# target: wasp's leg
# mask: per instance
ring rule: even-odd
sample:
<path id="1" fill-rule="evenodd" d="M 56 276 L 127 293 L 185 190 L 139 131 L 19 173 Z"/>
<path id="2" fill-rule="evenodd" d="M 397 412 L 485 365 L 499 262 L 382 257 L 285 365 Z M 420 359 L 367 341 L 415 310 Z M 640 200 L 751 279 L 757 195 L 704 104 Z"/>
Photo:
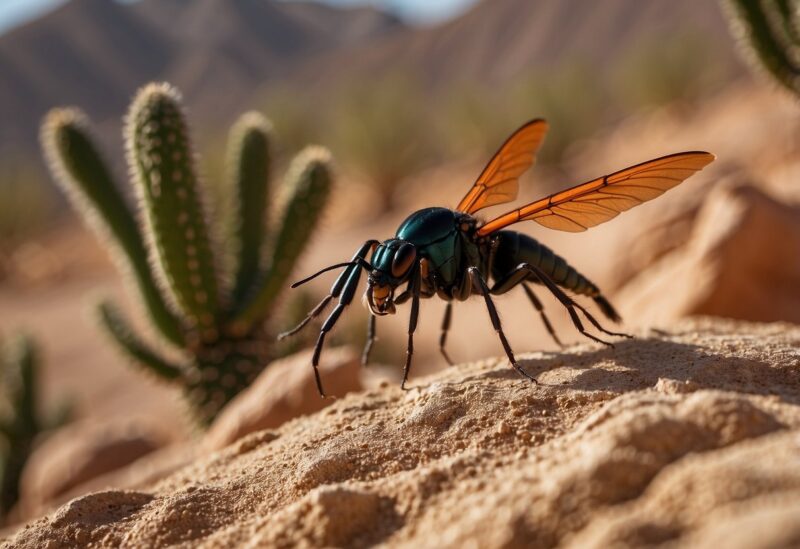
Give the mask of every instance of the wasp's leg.
<path id="1" fill-rule="evenodd" d="M 413 295 L 411 289 L 407 289 L 397 295 L 397 296 L 394 300 L 395 305 L 399 305 L 403 304 L 409 300 Z"/>
<path id="2" fill-rule="evenodd" d="M 320 356 L 326 335 L 334 326 L 345 309 L 352 301 L 360 281 L 362 267 L 359 264 L 350 274 L 345 283 L 338 303 L 321 327 L 312 358 L 312 365 L 314 369 L 316 385 L 321 396 L 326 396 L 323 390 L 318 368 Z"/>
<path id="3" fill-rule="evenodd" d="M 483 277 L 476 267 L 469 267 L 468 272 L 475 286 L 484 298 L 493 327 L 498 335 L 503 347 L 512 366 L 524 377 L 537 384 L 536 379 L 523 370 L 518 364 L 508 341 L 503 331 L 499 316 L 496 308 L 491 298 L 489 289 Z"/>
<path id="4" fill-rule="evenodd" d="M 524 291 L 534 307 L 537 310 L 546 329 L 552 338 L 559 347 L 563 347 L 562 343 L 558 337 L 550 321 L 546 315 L 542 304 L 536 296 L 531 288 L 527 284 L 523 283 L 522 286 Z"/>
<path id="5" fill-rule="evenodd" d="M 289 337 L 297 333 L 304 328 L 307 324 L 321 313 L 333 299 L 339 297 L 349 277 L 354 270 L 359 270 L 365 266 L 365 259 L 370 250 L 379 242 L 375 240 L 369 240 L 362 245 L 353 257 L 346 269 L 341 273 L 332 286 L 328 295 L 324 297 L 320 303 L 312 309 L 304 319 L 295 327 L 276 336 L 280 340 Z"/>
<path id="6" fill-rule="evenodd" d="M 440 352 L 450 366 L 454 365 L 448 354 L 445 347 L 448 333 L 450 327 L 452 312 L 452 302 L 447 302 L 444 316 L 442 322 L 441 329 L 441 333 L 439 341 L 439 346 Z"/>
<path id="7" fill-rule="evenodd" d="M 416 329 L 419 311 L 420 293 L 420 276 L 418 267 L 412 275 L 410 287 L 412 303 L 409 320 L 408 339 L 406 358 L 401 386 L 401 389 L 405 389 L 405 385 L 407 381 L 410 369 L 413 352 L 413 335 Z"/>
<path id="8" fill-rule="evenodd" d="M 345 308 L 351 303 L 359 285 L 362 269 L 366 267 L 364 257 L 377 241 L 367 241 L 358 252 L 354 264 L 345 271 L 334 284 L 330 294 L 339 294 L 339 302 L 322 325 L 314 350 L 312 358 L 312 365 L 314 369 L 316 385 L 321 396 L 325 396 L 318 369 L 319 361 L 326 334 L 331 330 L 338 320 Z"/>
<path id="9" fill-rule="evenodd" d="M 546 329 L 558 346 L 563 347 L 563 345 L 557 336 L 548 318 L 544 312 L 543 306 L 530 288 L 525 283 L 530 273 L 526 270 L 517 268 L 512 271 L 494 284 L 490 290 L 493 295 L 501 295 L 521 284 L 527 296 L 540 315 Z"/>
<path id="10" fill-rule="evenodd" d="M 403 304 L 409 300 L 413 295 L 413 290 L 409 287 L 395 297 L 394 302 L 397 306 Z M 419 294 L 421 298 L 429 298 L 434 296 L 437 294 L 434 292 L 426 292 L 421 289 Z"/>
<path id="11" fill-rule="evenodd" d="M 369 362 L 369 358 L 374 342 L 376 339 L 376 315 L 369 314 L 368 328 L 367 333 L 367 338 L 361 359 L 362 366 L 367 366 Z"/>
<path id="12" fill-rule="evenodd" d="M 594 316 L 581 305 L 573 300 L 560 288 L 540 269 L 534 265 L 524 264 L 528 270 L 536 275 L 554 294 L 563 303 L 568 302 L 583 313 L 593 326 L 602 332 L 608 335 L 621 337 L 632 338 L 633 336 L 625 333 L 609 331 L 602 326 L 594 317 Z"/>
<path id="13" fill-rule="evenodd" d="M 319 304 L 313 308 L 299 324 L 290 330 L 280 333 L 277 337 L 278 341 L 294 335 L 303 329 L 308 323 L 319 315 L 327 306 L 334 297 L 333 293 L 330 293 L 325 296 Z"/>
<path id="14" fill-rule="evenodd" d="M 562 290 L 539 268 L 530 264 L 522 263 L 495 284 L 493 289 L 497 293 L 502 293 L 526 279 L 532 274 L 541 281 L 566 308 L 575 327 L 584 336 L 600 343 L 613 347 L 611 343 L 596 337 L 586 331 L 577 313 L 576 308 L 585 314 L 591 323 L 600 330 L 610 335 L 623 335 L 605 330 L 586 309 L 572 299 Z"/>

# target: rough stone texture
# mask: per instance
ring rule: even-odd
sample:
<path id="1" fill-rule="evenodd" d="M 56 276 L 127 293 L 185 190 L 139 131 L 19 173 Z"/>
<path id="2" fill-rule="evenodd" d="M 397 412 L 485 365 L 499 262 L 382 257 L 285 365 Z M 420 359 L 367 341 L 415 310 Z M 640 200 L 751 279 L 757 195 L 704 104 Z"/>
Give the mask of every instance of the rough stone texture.
<path id="1" fill-rule="evenodd" d="M 719 186 L 711 193 L 699 211 L 685 242 L 644 270 L 618 293 L 617 300 L 623 311 L 634 311 L 638 320 L 648 322 L 665 322 L 687 315 L 714 315 L 762 321 L 787 320 L 800 323 L 800 209 L 775 200 L 753 185 Z"/>
<path id="2" fill-rule="evenodd" d="M 205 435 L 204 446 L 211 450 L 218 450 L 246 435 L 259 430 L 275 428 L 291 419 L 318 411 L 332 403 L 333 399 L 324 399 L 319 396 L 311 363 L 312 350 L 308 350 L 274 362 L 265 370 L 251 386 L 229 403 Z M 327 395 L 340 396 L 363 389 L 360 378 L 361 365 L 359 357 L 353 348 L 342 347 L 326 349 L 321 358 L 319 369 Z"/>
<path id="3" fill-rule="evenodd" d="M 128 492 L 108 491 L 77 498 L 50 515 L 24 527 L 10 542 L 10 547 L 125 546 L 362 546 L 379 543 L 391 546 L 483 547 L 643 546 L 667 543 L 674 546 L 757 547 L 797 545 L 800 527 L 800 328 L 785 323 L 753 324 L 701 319 L 676 325 L 669 334 L 644 333 L 611 349 L 579 344 L 559 353 L 526 354 L 523 366 L 539 378 L 538 387 L 524 381 L 500 358 L 459 366 L 417 382 L 405 393 L 391 383 L 371 392 L 347 395 L 319 413 L 244 437 L 223 450 L 203 457 L 155 485 Z"/>
<path id="4" fill-rule="evenodd" d="M 94 421 L 82 421 L 65 427 L 46 440 L 37 448 L 26 465 L 21 481 L 21 495 L 18 512 L 25 516 L 30 516 L 49 504 L 60 499 L 80 485 L 130 464 L 164 445 L 166 441 L 165 433 L 152 424 L 134 418 L 126 420 L 116 419 L 102 422 Z"/>

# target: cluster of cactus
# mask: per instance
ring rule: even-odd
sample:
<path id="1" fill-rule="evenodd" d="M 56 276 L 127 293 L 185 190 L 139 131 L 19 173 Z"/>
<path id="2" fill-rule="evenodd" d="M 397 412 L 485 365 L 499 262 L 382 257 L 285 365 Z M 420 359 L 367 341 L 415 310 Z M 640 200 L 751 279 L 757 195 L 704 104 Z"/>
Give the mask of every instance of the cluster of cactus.
<path id="1" fill-rule="evenodd" d="M 0 354 L 0 374 L 2 378 L 0 400 L 0 517 L 5 517 L 16 502 L 19 495 L 19 480 L 23 469 L 33 448 L 35 439 L 43 432 L 60 426 L 66 419 L 66 408 L 62 408 L 59 412 L 48 418 L 41 417 L 37 400 L 39 364 L 38 349 L 31 338 L 24 336 L 20 336 L 2 347 Z"/>
<path id="2" fill-rule="evenodd" d="M 224 229 L 215 232 L 196 171 L 186 123 L 177 91 L 167 84 L 151 84 L 141 89 L 131 106 L 126 122 L 127 159 L 140 210 L 139 223 L 91 140 L 85 115 L 74 109 L 57 109 L 48 114 L 42 127 L 42 141 L 49 167 L 77 210 L 105 240 L 114 244 L 125 270 L 135 282 L 155 331 L 178 352 L 166 357 L 136 335 L 117 307 L 105 301 L 98 306 L 102 324 L 121 348 L 148 371 L 183 388 L 194 415 L 201 425 L 207 425 L 227 402 L 251 383 L 272 357 L 269 333 L 265 324 L 299 256 L 314 231 L 329 193 L 331 178 L 328 153 L 320 147 L 307 147 L 290 163 L 284 183 L 282 216 L 273 223 L 268 223 L 272 155 L 271 128 L 267 120 L 256 112 L 243 115 L 230 132 L 224 194 L 231 198 L 222 216 Z"/>
<path id="3" fill-rule="evenodd" d="M 776 81 L 796 95 L 800 97 L 800 0 L 724 0 L 724 4 L 734 31 L 751 60 L 768 72 Z"/>

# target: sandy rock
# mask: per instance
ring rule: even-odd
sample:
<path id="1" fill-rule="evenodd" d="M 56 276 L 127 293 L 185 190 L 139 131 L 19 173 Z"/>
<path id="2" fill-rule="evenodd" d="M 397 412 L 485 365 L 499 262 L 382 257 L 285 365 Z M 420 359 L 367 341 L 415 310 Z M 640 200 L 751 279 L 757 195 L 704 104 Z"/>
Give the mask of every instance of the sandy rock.
<path id="1" fill-rule="evenodd" d="M 35 518 L 76 497 L 102 490 L 129 490 L 155 483 L 192 462 L 198 452 L 196 444 L 190 443 L 182 443 L 162 447 L 151 452 L 131 463 L 107 473 L 98 476 L 75 486 L 37 507 L 31 506 L 24 510 L 27 514 L 26 519 Z"/>
<path id="2" fill-rule="evenodd" d="M 21 481 L 20 513 L 24 516 L 30 516 L 50 503 L 59 500 L 82 484 L 125 466 L 163 446 L 167 440 L 165 434 L 152 424 L 137 419 L 123 420 L 116 419 L 103 422 L 93 421 L 83 421 L 67 426 L 56 433 L 35 450 L 24 471 Z"/>
<path id="3" fill-rule="evenodd" d="M 631 547 L 668 542 L 678 546 L 768 546 L 797 544 L 800 502 L 800 327 L 784 324 L 757 325 L 717 320 L 699 320 L 676 325 L 671 336 L 643 335 L 609 350 L 581 344 L 560 353 L 526 355 L 522 365 L 539 378 L 538 387 L 522 380 L 502 359 L 459 366 L 420 381 L 405 393 L 394 386 L 341 398 L 324 410 L 274 429 L 250 434 L 221 451 L 202 458 L 156 484 L 128 492 L 102 492 L 75 499 L 51 515 L 26 526 L 10 542 L 10 547 L 55 547 L 79 545 L 160 547 L 175 544 L 210 547 L 364 546 L 379 543 L 394 547 L 501 547 L 608 546 Z"/>
<path id="4" fill-rule="evenodd" d="M 638 320 L 652 323 L 665 322 L 682 316 L 707 314 L 761 321 L 786 320 L 800 323 L 800 208 L 792 207 L 777 201 L 753 186 L 741 185 L 733 187 L 720 187 L 707 197 L 686 243 L 641 273 L 618 294 L 616 300 L 622 310 Z"/>
<path id="5" fill-rule="evenodd" d="M 210 428 L 204 439 L 205 447 L 212 450 L 223 448 L 245 435 L 259 430 L 276 428 L 291 419 L 318 411 L 330 404 L 332 400 L 321 398 L 318 393 L 311 364 L 310 349 L 272 363 L 247 390 L 238 395 L 225 409 Z M 351 348 L 342 347 L 326 349 L 322 356 L 319 368 L 327 394 L 337 396 L 363 389 L 360 379 L 361 365 L 357 353 Z"/>

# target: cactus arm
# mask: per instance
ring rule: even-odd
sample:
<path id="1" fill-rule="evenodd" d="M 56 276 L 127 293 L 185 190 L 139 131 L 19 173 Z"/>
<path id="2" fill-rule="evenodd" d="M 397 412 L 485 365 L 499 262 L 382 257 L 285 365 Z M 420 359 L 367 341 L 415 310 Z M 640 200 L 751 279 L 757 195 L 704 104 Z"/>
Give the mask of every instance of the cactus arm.
<path id="1" fill-rule="evenodd" d="M 232 325 L 233 332 L 245 331 L 262 318 L 273 303 L 280 292 L 284 290 L 289 276 L 296 262 L 309 240 L 319 220 L 330 191 L 331 181 L 330 156 L 327 150 L 317 147 L 308 147 L 292 161 L 286 177 L 286 184 L 289 197 L 273 246 L 271 263 L 266 274 L 262 279 L 253 299 L 235 316 Z"/>
<path id="2" fill-rule="evenodd" d="M 257 279 L 261 265 L 261 252 L 265 235 L 266 210 L 270 169 L 272 160 L 270 142 L 271 128 L 268 122 L 258 113 L 252 112 L 242 116 L 233 127 L 229 141 L 227 165 L 229 170 L 228 181 L 230 191 L 234 200 L 232 215 L 229 221 L 235 254 L 234 286 L 231 300 L 235 309 L 247 298 Z"/>
<path id="3" fill-rule="evenodd" d="M 145 367 L 160 378 L 176 382 L 182 378 L 182 369 L 170 363 L 162 358 L 145 344 L 134 332 L 117 308 L 108 302 L 103 302 L 97 307 L 101 323 L 121 349 L 125 352 L 137 363 Z"/>
<path id="4" fill-rule="evenodd" d="M 39 362 L 39 351 L 31 337 L 24 335 L 20 335 L 12 348 L 12 360 L 16 361 L 19 378 L 19 386 L 16 392 L 16 402 L 15 406 L 19 412 L 18 420 L 20 424 L 19 426 L 25 433 L 35 433 L 39 431 L 37 416 L 37 396 L 38 390 L 37 369 Z"/>
<path id="5" fill-rule="evenodd" d="M 778 14 L 780 18 L 783 29 L 786 35 L 796 46 L 800 44 L 800 27 L 798 27 L 800 15 L 800 3 L 796 0 L 774 0 Z"/>
<path id="6" fill-rule="evenodd" d="M 796 32 L 792 32 L 787 36 L 781 37 L 777 32 L 771 19 L 776 18 L 783 20 L 786 13 L 791 13 L 791 6 L 780 6 L 772 12 L 767 12 L 767 3 L 759 0 L 727 0 L 727 9 L 731 23 L 737 33 L 748 43 L 754 57 L 758 59 L 762 67 L 782 85 L 796 94 L 800 93 L 800 65 L 790 54 L 790 44 L 786 43 L 788 36 L 796 37 Z M 783 30 L 792 25 L 791 21 L 786 21 Z"/>
<path id="7" fill-rule="evenodd" d="M 2 358 L 5 381 L 2 385 L 9 403 L 9 416 L 3 419 L 3 433 L 6 439 L 6 447 L 0 457 L 0 517 L 4 516 L 18 500 L 20 476 L 33 446 L 34 439 L 40 431 L 36 413 L 38 350 L 32 339 L 26 336 L 19 336 L 4 349 Z"/>
<path id="8" fill-rule="evenodd" d="M 108 234 L 111 238 L 105 239 L 117 244 L 144 300 L 146 310 L 161 334 L 170 342 L 179 346 L 184 342 L 179 320 L 171 313 L 163 299 L 152 276 L 144 243 L 134 217 L 123 197 L 114 183 L 109 170 L 91 140 L 86 119 L 80 112 L 73 109 L 58 109 L 50 112 L 46 117 L 42 129 L 42 144 L 49 168 L 77 211 L 83 212 L 83 216 L 101 238 Z"/>
<path id="9" fill-rule="evenodd" d="M 134 175 L 135 186 L 145 211 L 147 244 L 163 289 L 176 309 L 185 315 L 186 323 L 207 342 L 218 338 L 216 324 L 219 307 L 218 282 L 200 187 L 195 173 L 193 155 L 178 92 L 166 84 L 151 84 L 141 89 L 132 105 L 128 116 L 126 138 L 129 164 Z"/>

